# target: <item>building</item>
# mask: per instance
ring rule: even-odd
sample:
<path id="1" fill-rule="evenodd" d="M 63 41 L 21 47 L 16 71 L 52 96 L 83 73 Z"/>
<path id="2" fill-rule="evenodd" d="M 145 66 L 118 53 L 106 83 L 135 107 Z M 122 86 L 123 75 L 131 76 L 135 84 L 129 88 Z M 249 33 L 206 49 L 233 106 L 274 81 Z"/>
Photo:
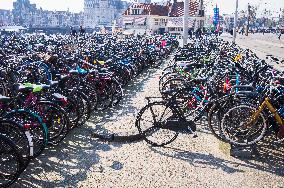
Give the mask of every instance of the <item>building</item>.
<path id="1" fill-rule="evenodd" d="M 118 19 L 122 12 L 125 7 L 125 3 L 124 3 L 120 0 L 85 0 L 84 3 L 84 26 L 88 28 L 94 28 L 100 26 L 111 26 L 114 20 Z"/>
<path id="2" fill-rule="evenodd" d="M 130 3 L 143 3 L 150 4 L 151 2 L 151 0 L 130 0 Z"/>
<path id="3" fill-rule="evenodd" d="M 123 17 L 122 18 L 124 29 L 132 30 L 134 32 L 142 34 L 143 33 L 153 33 L 157 31 L 158 31 L 162 32 L 166 30 L 166 26 L 168 19 L 168 13 L 170 8 L 169 4 L 165 5 L 151 4 L 153 3 L 148 4 L 144 3 L 134 3 L 123 13 Z"/>
<path id="4" fill-rule="evenodd" d="M 13 25 L 13 19 L 12 12 L 10 10 L 6 10 L 0 9 L 0 26 L 9 25 Z"/>
<path id="5" fill-rule="evenodd" d="M 37 9 L 35 4 L 31 4 L 29 0 L 17 0 L 17 1 L 13 3 L 13 8 L 12 12 L 13 16 L 13 22 L 17 25 L 19 25 L 32 28 L 44 28 L 48 27 L 55 28 L 66 28 L 71 26 L 76 27 L 80 27 L 78 26 L 83 25 L 83 13 L 73 13 L 68 10 L 66 11 L 50 11 L 44 10 L 41 8 Z"/>
<path id="6" fill-rule="evenodd" d="M 149 3 L 151 4 L 143 3 L 135 3 L 130 6 L 123 14 L 122 20 L 124 29 L 133 31 L 133 33 L 145 33 L 149 34 L 158 33 L 168 32 L 174 34 L 181 35 L 183 28 L 183 17 L 184 13 L 183 10 L 184 6 L 184 2 L 178 2 L 174 0 L 173 3 L 168 2 L 164 4 L 157 4 Z M 206 18 L 199 16 L 199 2 L 191 0 L 189 6 L 189 27 L 193 27 L 197 24 L 199 20 L 203 20 Z"/>
<path id="7" fill-rule="evenodd" d="M 14 19 L 14 23 L 18 25 L 27 26 L 29 26 L 33 24 L 33 19 L 32 19 L 35 14 L 37 10 L 36 8 L 36 4 L 31 4 L 29 0 L 17 0 L 17 1 L 13 3 L 13 9 L 12 11 Z"/>
<path id="8" fill-rule="evenodd" d="M 167 25 L 167 28 L 169 33 L 177 35 L 181 35 L 183 32 L 183 26 L 184 6 L 184 2 L 177 2 L 177 0 L 174 0 L 173 5 L 172 3 L 171 8 L 169 13 L 169 17 Z M 189 10 L 188 27 L 193 30 L 197 27 L 201 25 L 197 23 L 200 20 L 205 20 L 205 18 L 203 17 L 199 17 L 199 2 L 192 0 L 189 3 Z"/>

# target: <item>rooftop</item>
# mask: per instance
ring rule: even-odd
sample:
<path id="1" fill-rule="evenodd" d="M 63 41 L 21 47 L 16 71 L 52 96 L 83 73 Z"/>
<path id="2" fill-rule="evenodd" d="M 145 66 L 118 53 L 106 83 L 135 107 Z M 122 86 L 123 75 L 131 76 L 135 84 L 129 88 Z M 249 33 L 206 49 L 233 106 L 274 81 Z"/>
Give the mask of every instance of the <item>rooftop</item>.
<path id="1" fill-rule="evenodd" d="M 153 15 L 162 16 L 179 17 L 184 15 L 184 2 L 178 2 L 175 0 L 174 1 L 173 3 L 169 3 L 169 1 L 166 5 L 162 5 L 154 3 L 146 4 L 148 3 L 135 3 L 130 6 L 123 14 L 124 15 L 133 15 L 131 12 L 132 9 L 142 9 L 142 13 L 137 15 Z M 189 16 L 193 16 L 197 14 L 199 6 L 199 4 L 197 1 L 191 0 L 189 6 Z"/>

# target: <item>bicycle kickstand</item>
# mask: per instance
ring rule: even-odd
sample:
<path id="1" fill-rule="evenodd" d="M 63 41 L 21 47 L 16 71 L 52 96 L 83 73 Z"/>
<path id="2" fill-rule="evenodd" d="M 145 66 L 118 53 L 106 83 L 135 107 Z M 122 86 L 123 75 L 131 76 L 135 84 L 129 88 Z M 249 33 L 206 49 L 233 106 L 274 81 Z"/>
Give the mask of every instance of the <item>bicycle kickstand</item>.
<path id="1" fill-rule="evenodd" d="M 188 126 L 188 131 L 189 129 L 190 135 L 191 133 L 193 138 L 197 138 L 198 136 L 196 132 L 191 129 L 192 128 Z"/>

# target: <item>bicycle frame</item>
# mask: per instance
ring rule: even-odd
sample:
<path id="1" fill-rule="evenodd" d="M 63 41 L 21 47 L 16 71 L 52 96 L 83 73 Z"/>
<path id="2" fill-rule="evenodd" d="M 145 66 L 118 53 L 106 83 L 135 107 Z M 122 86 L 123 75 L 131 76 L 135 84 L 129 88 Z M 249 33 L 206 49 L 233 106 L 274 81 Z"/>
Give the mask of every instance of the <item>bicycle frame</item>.
<path id="1" fill-rule="evenodd" d="M 273 114 L 275 119 L 280 125 L 280 126 L 284 126 L 284 122 L 283 120 L 277 111 L 277 109 L 270 103 L 270 99 L 267 97 L 255 112 L 254 112 L 250 121 L 247 125 L 246 123 L 246 128 L 255 123 L 255 122 L 258 118 L 263 110 L 267 107 L 269 111 Z"/>

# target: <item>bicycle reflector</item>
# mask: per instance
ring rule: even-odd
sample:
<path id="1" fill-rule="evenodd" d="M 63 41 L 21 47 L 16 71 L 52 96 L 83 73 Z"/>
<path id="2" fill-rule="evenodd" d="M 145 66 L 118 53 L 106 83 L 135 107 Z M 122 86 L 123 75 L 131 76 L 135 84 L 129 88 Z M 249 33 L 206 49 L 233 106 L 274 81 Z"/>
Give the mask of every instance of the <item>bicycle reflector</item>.
<path id="1" fill-rule="evenodd" d="M 23 125 L 23 128 L 25 129 L 29 129 L 33 126 L 29 123 L 27 123 Z"/>

